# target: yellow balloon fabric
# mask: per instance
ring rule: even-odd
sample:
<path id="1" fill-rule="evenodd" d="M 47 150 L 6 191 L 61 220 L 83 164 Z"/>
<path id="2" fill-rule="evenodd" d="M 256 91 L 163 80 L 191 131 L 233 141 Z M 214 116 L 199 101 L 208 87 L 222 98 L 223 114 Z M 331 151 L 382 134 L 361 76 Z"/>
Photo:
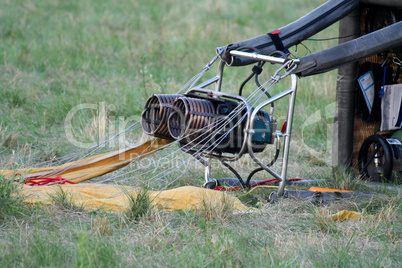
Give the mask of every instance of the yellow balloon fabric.
<path id="1" fill-rule="evenodd" d="M 102 175 L 126 166 L 134 160 L 138 160 L 166 147 L 171 141 L 165 139 L 157 138 L 148 141 L 138 146 L 123 150 L 119 150 L 111 152 L 64 164 L 60 166 L 56 166 L 36 169 L 27 169 L 15 171 L 1 171 L 6 176 L 12 176 L 16 173 L 22 174 L 24 178 L 46 177 L 53 178 L 60 176 L 64 179 L 77 183 Z"/>
<path id="2" fill-rule="evenodd" d="M 27 170 L 11 171 L 1 171 L 5 175 L 11 177 L 16 173 L 22 174 L 24 179 L 42 177 L 50 178 L 61 177 L 70 181 L 77 183 L 99 176 L 126 166 L 134 160 L 138 160 L 166 147 L 172 142 L 164 139 L 157 138 L 148 141 L 141 145 L 121 151 L 121 150 L 98 155 L 59 166 Z M 21 192 L 24 196 L 27 203 L 36 204 L 51 204 L 52 200 L 51 196 L 57 196 L 57 191 L 63 191 L 68 197 L 70 202 L 75 205 L 81 206 L 85 209 L 101 209 L 109 211 L 118 212 L 126 211 L 131 206 L 127 194 L 135 197 L 139 190 L 132 187 L 92 183 L 81 183 L 79 184 L 68 184 L 34 187 L 25 185 Z M 223 201 L 232 206 L 235 211 L 241 211 L 249 209 L 241 201 L 232 195 L 217 191 L 197 187 L 187 186 L 169 190 L 150 192 L 150 197 L 153 205 L 166 210 L 180 210 L 197 209 L 203 206 L 203 204 L 222 204 Z"/>
<path id="3" fill-rule="evenodd" d="M 58 191 L 63 191 L 68 197 L 70 202 L 75 205 L 81 206 L 85 209 L 100 209 L 115 212 L 124 212 L 129 208 L 130 204 L 127 194 L 135 197 L 140 189 L 127 186 L 110 185 L 93 183 L 83 183 L 81 184 L 70 184 L 46 186 L 35 187 L 25 186 L 21 192 L 25 197 L 25 201 L 30 204 L 51 204 L 52 200 L 51 196 L 57 195 Z M 193 186 L 185 186 L 183 187 L 161 191 L 150 191 L 150 197 L 153 205 L 159 208 L 172 211 L 177 210 L 185 210 L 202 208 L 203 204 L 218 204 L 223 203 L 231 205 L 234 211 L 243 211 L 249 209 L 239 199 L 234 196 L 227 193 Z"/>

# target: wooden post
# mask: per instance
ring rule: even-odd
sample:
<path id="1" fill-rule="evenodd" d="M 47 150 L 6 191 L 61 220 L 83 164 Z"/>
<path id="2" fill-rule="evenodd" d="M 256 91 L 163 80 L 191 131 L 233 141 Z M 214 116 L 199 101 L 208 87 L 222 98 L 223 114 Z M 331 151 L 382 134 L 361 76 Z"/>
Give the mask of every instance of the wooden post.
<path id="1" fill-rule="evenodd" d="M 336 106 L 334 122 L 334 127 L 332 153 L 333 157 L 332 162 L 334 167 L 340 167 L 338 166 L 348 167 L 352 164 L 353 144 L 354 111 L 354 101 L 356 86 L 357 62 L 342 65 L 338 70 L 336 94 Z M 339 43 L 341 43 L 352 40 L 358 37 L 360 32 L 359 26 L 360 14 L 360 10 L 356 10 L 341 20 L 339 26 L 339 37 L 348 36 L 347 38 L 341 38 Z"/>

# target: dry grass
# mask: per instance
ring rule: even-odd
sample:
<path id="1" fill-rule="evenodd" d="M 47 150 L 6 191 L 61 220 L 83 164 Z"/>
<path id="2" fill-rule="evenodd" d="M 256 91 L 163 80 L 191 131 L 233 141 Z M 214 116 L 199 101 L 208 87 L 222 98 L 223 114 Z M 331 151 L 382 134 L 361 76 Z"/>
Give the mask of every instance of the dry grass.
<path id="1" fill-rule="evenodd" d="M 112 235 L 113 231 L 108 219 L 109 218 L 103 217 L 96 217 L 92 224 L 92 232 L 97 235 L 102 236 L 107 236 Z"/>
<path id="2" fill-rule="evenodd" d="M 331 219 L 330 214 L 327 207 L 323 206 L 319 207 L 314 207 L 314 211 L 313 215 L 314 217 L 314 221 L 318 226 L 321 231 L 327 233 L 333 233 L 333 234 L 338 232 L 337 225 L 335 221 Z"/>
<path id="3" fill-rule="evenodd" d="M 231 219 L 234 211 L 234 207 L 225 193 L 219 200 L 208 198 L 208 196 L 203 196 L 200 206 L 196 210 L 196 214 L 202 218 L 206 221 L 212 221 L 220 223 L 224 223 Z"/>
<path id="4" fill-rule="evenodd" d="M 366 192 L 371 190 L 367 185 L 367 181 L 363 180 L 360 176 L 355 175 L 353 170 L 347 170 L 342 167 L 337 167 L 332 170 L 333 175 L 327 178 L 320 183 L 321 187 L 330 188 L 344 190 L 349 190 L 357 192 L 361 191 L 362 192 Z"/>
<path id="5" fill-rule="evenodd" d="M 2 227 L 7 233 L 6 238 L 8 242 L 14 236 L 16 247 L 20 247 L 23 239 L 29 245 L 33 243 L 45 245 L 44 240 L 52 237 L 58 241 L 58 248 L 69 248 L 75 244 L 83 253 L 72 253 L 80 263 L 98 263 L 102 261 L 92 253 L 105 254 L 118 260 L 114 265 L 133 266 L 163 266 L 167 264 L 177 266 L 240 266 L 255 267 L 268 265 L 275 266 L 292 267 L 296 266 L 311 267 L 326 265 L 333 267 L 358 266 L 398 267 L 400 263 L 401 217 L 398 194 L 382 196 L 383 202 L 374 208 L 375 200 L 345 200 L 349 204 L 343 202 L 333 203 L 325 207 L 317 207 L 303 200 L 285 199 L 275 205 L 267 204 L 261 209 L 248 213 L 233 214 L 230 205 L 223 202 L 218 205 L 205 201 L 201 210 L 170 213 L 153 210 L 141 218 L 136 224 L 132 224 L 124 217 L 98 212 L 94 214 L 64 212 L 56 209 L 38 211 L 37 216 L 17 220 L 19 229 L 28 229 L 18 239 L 10 221 Z M 327 216 L 347 208 L 363 213 L 364 217 L 356 221 L 334 222 Z M 13 252 L 18 252 L 11 244 L 7 244 L 8 257 Z M 28 238 L 30 233 L 42 233 L 43 239 L 39 236 L 34 239 Z M 32 247 L 23 247 L 30 256 L 33 252 Z M 119 218 L 123 218 L 126 222 L 119 225 Z"/>

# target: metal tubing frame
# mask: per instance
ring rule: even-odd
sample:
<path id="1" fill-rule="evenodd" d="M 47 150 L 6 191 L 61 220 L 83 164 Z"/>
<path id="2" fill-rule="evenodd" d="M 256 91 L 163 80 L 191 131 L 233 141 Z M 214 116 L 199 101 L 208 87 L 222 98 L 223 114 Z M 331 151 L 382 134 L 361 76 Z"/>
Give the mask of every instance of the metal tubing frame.
<path id="1" fill-rule="evenodd" d="M 283 195 L 284 189 L 286 182 L 287 169 L 289 154 L 291 134 L 293 119 L 297 87 L 297 77 L 294 73 L 291 76 L 291 88 L 280 93 L 257 106 L 254 110 L 251 116 L 248 130 L 249 134 L 247 141 L 248 147 L 248 152 L 253 160 L 265 170 L 273 176 L 280 181 L 278 192 L 277 192 L 279 196 Z M 252 146 L 252 136 L 255 132 L 254 128 L 254 120 L 258 112 L 263 108 L 271 103 L 280 99 L 288 95 L 289 95 L 289 106 L 288 110 L 286 130 L 284 134 L 283 133 L 284 139 L 283 159 L 282 166 L 281 175 L 278 174 L 259 159 L 254 152 Z"/>
<path id="2" fill-rule="evenodd" d="M 220 78 L 219 76 L 216 76 L 202 83 L 195 87 L 196 88 L 204 88 L 214 83 L 219 82 Z"/>
<path id="3" fill-rule="evenodd" d="M 279 187 L 277 193 L 279 196 L 283 195 L 286 182 L 287 169 L 288 163 L 290 144 L 291 134 L 293 119 L 297 87 L 297 76 L 293 73 L 291 76 L 291 88 L 278 94 L 257 106 L 252 113 L 249 123 L 247 140 L 248 152 L 254 161 L 270 174 L 280 181 Z M 275 101 L 279 100 L 289 94 L 289 104 L 287 118 L 287 123 L 285 133 L 283 134 L 284 138 L 283 160 L 282 165 L 281 175 L 278 174 L 259 159 L 255 154 L 252 147 L 252 137 L 255 132 L 254 128 L 254 121 L 257 114 L 261 109 Z M 287 59 L 278 58 L 255 53 L 252 53 L 233 50 L 229 52 L 232 56 L 245 57 L 250 59 L 266 61 L 273 63 L 283 64 L 281 68 L 276 73 L 278 76 L 280 70 L 284 68 Z M 293 60 L 293 64 L 299 64 L 299 59 Z M 289 73 L 289 70 L 285 75 Z"/>
<path id="4" fill-rule="evenodd" d="M 233 161 L 237 160 L 247 151 L 253 160 L 262 168 L 274 177 L 280 181 L 277 193 L 280 197 L 283 195 L 286 182 L 287 170 L 289 155 L 291 134 L 296 97 L 297 87 L 297 77 L 295 74 L 291 74 L 291 87 L 288 89 L 272 97 L 258 105 L 253 111 L 247 100 L 243 97 L 227 93 L 222 93 L 221 90 L 224 66 L 226 65 L 224 61 L 221 61 L 218 68 L 217 76 L 214 77 L 205 82 L 200 84 L 194 88 L 187 91 L 186 93 L 193 93 L 197 92 L 207 94 L 218 97 L 224 97 L 234 99 L 244 103 L 247 109 L 247 115 L 246 128 L 244 131 L 245 138 L 240 151 L 235 157 L 227 157 L 219 155 L 209 154 L 202 155 L 208 158 L 205 167 L 205 183 L 211 181 L 211 159 L 214 158 L 224 161 Z M 289 95 L 289 104 L 287 118 L 286 132 L 280 135 L 284 137 L 283 158 L 282 167 L 280 175 L 260 160 L 253 151 L 252 141 L 252 137 L 255 132 L 254 127 L 254 121 L 258 112 L 268 105 Z M 244 57 L 257 60 L 280 64 L 285 64 L 287 60 L 280 58 L 253 53 L 238 51 L 230 51 L 232 56 Z M 204 88 L 210 85 L 216 82 L 215 90 L 208 90 Z M 298 64 L 300 60 L 296 59 L 292 60 L 294 64 Z M 277 73 L 285 67 L 283 65 L 277 72 Z"/>
<path id="5" fill-rule="evenodd" d="M 223 60 L 221 60 L 218 68 L 217 76 L 219 79 L 216 84 L 215 91 L 221 91 L 222 82 L 223 78 L 223 71 L 226 64 L 225 63 Z"/>
<path id="6" fill-rule="evenodd" d="M 258 61 L 264 61 L 277 64 L 283 64 L 287 61 L 285 59 L 281 58 L 274 57 L 261 54 L 258 54 L 254 52 L 253 53 L 240 51 L 233 50 L 229 52 L 231 56 L 236 56 L 250 59 Z"/>
<path id="7" fill-rule="evenodd" d="M 209 157 L 206 161 L 205 170 L 205 183 L 207 183 L 211 181 L 211 175 L 210 177 L 211 171 L 211 160 Z"/>

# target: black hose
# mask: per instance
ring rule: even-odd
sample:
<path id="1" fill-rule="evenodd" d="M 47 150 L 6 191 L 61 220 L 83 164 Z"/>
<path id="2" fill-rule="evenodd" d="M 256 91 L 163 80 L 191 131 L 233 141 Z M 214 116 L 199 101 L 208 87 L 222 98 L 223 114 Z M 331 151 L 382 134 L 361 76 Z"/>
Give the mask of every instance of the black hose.
<path id="1" fill-rule="evenodd" d="M 254 72 L 250 74 L 243 82 L 240 87 L 238 95 L 241 96 L 242 96 L 242 92 L 244 87 L 247 82 L 249 82 L 249 81 L 256 73 Z"/>
<path id="2" fill-rule="evenodd" d="M 261 91 L 263 91 L 268 98 L 268 99 L 272 97 L 271 96 L 268 92 L 267 90 L 266 92 L 260 83 L 258 79 L 258 77 L 261 72 L 256 72 L 255 78 L 255 82 L 257 86 L 257 87 L 261 89 Z M 266 62 L 261 62 L 256 66 L 255 67 L 259 66 L 258 67 L 262 70 L 262 68 L 265 63 Z M 272 102 L 271 105 L 272 108 L 274 108 L 274 102 Z M 253 69 L 254 71 L 254 68 Z"/>
<path id="3" fill-rule="evenodd" d="M 260 167 L 256 169 L 251 172 L 248 177 L 246 182 L 246 186 L 249 187 L 250 187 L 250 182 L 253 176 L 260 171 L 261 171 L 265 170 L 261 167 Z M 273 160 L 267 165 L 269 167 L 273 165 L 276 161 L 278 158 L 280 151 L 281 150 L 277 149 Z"/>
<path id="4" fill-rule="evenodd" d="M 230 170 L 238 179 L 240 183 L 244 189 L 249 188 L 250 188 L 250 185 L 245 183 L 244 182 L 244 181 L 239 173 L 232 167 L 226 162 L 222 159 L 220 160 L 222 164 Z"/>

